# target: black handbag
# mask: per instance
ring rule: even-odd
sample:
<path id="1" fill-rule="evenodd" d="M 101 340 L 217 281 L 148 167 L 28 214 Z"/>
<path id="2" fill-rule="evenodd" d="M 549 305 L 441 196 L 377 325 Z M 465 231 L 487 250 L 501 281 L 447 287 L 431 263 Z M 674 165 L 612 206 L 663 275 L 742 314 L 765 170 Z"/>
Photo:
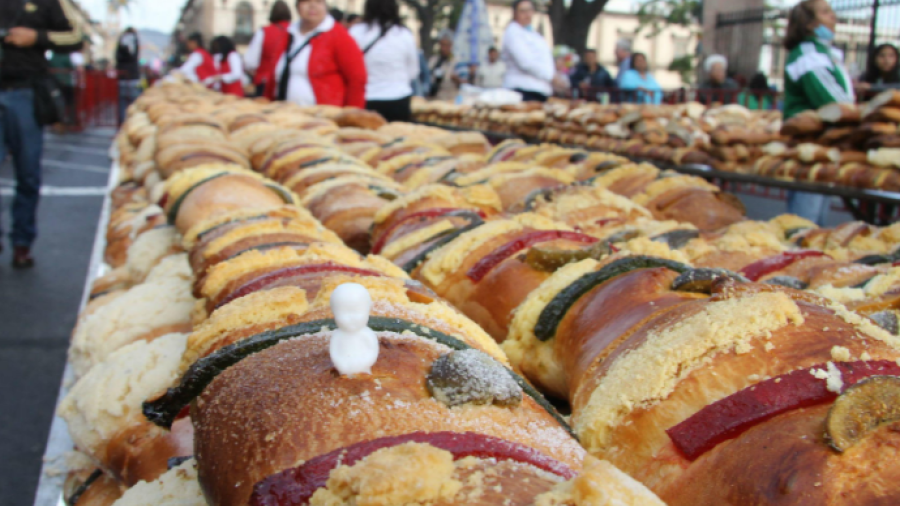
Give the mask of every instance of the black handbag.
<path id="1" fill-rule="evenodd" d="M 65 116 L 66 104 L 58 83 L 52 75 L 45 75 L 34 79 L 33 84 L 33 89 L 34 97 L 33 101 L 34 113 L 36 121 L 40 126 L 44 126 L 61 122 Z"/>

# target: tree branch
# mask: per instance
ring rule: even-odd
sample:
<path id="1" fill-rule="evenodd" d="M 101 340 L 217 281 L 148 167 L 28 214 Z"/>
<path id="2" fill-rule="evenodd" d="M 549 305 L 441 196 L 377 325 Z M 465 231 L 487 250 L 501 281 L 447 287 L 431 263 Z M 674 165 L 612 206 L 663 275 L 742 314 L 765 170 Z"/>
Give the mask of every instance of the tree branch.
<path id="1" fill-rule="evenodd" d="M 572 0 L 568 11 L 569 17 L 576 17 L 582 19 L 590 18 L 591 22 L 602 12 L 609 0 L 594 0 L 590 1 L 584 0 Z"/>
<path id="2" fill-rule="evenodd" d="M 421 17 L 426 10 L 426 6 L 415 0 L 402 0 L 402 2 L 408 6 L 416 12 L 417 17 L 421 18 Z"/>

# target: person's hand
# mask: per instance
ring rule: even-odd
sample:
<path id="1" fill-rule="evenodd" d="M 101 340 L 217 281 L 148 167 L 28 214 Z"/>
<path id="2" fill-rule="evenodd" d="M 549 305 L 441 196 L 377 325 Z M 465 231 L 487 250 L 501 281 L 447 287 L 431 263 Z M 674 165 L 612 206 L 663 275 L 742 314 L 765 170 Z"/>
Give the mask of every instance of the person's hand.
<path id="1" fill-rule="evenodd" d="M 579 85 L 579 87 L 583 90 L 587 90 L 589 87 L 589 82 L 587 81 L 582 81 Z"/>
<path id="2" fill-rule="evenodd" d="M 31 28 L 19 27 L 14 27 L 9 30 L 9 34 L 5 37 L 4 41 L 9 44 L 20 47 L 32 47 L 37 41 L 37 31 Z"/>
<path id="3" fill-rule="evenodd" d="M 856 84 L 856 88 L 862 90 L 867 90 L 871 89 L 871 84 L 867 82 L 857 82 Z"/>

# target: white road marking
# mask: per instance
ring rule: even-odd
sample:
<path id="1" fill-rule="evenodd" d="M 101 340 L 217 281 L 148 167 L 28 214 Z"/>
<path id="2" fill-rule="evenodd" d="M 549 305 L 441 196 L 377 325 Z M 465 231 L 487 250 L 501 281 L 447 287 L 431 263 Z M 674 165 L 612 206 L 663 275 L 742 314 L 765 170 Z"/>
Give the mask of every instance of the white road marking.
<path id="1" fill-rule="evenodd" d="M 110 168 L 96 165 L 89 165 L 72 162 L 61 161 L 53 159 L 46 159 L 42 159 L 42 165 L 47 166 L 65 169 L 81 170 L 84 171 L 97 173 L 108 174 Z"/>
<path id="2" fill-rule="evenodd" d="M 76 145 L 84 143 L 90 143 L 101 144 L 108 146 L 112 143 L 113 139 L 111 136 L 98 136 L 81 134 L 69 135 L 45 134 L 44 139 L 45 142 L 56 142 L 64 144 L 71 144 Z"/>
<path id="3" fill-rule="evenodd" d="M 110 190 L 106 187 L 63 187 L 43 185 L 40 192 L 41 196 L 105 196 Z M 5 185 L 0 187 L 0 196 L 9 197 L 15 195 L 15 181 L 4 178 L 0 178 L 0 184 Z"/>
<path id="4" fill-rule="evenodd" d="M 111 141 L 98 138 L 82 138 L 74 139 L 58 137 L 45 137 L 44 142 L 45 147 L 51 145 L 74 146 L 81 146 L 103 148 L 108 148 Z"/>
<path id="5" fill-rule="evenodd" d="M 94 148 L 82 146 L 76 146 L 69 144 L 52 142 L 44 144 L 44 150 L 49 149 L 74 153 L 88 154 L 106 156 L 108 153 L 108 147 L 94 147 Z"/>

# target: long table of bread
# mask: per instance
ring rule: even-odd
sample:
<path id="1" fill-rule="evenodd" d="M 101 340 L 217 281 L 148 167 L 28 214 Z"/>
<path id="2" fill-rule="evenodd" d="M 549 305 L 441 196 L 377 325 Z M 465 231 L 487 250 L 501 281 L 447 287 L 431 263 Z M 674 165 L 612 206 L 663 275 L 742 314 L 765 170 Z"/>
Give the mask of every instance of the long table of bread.
<path id="1" fill-rule="evenodd" d="M 676 165 L 691 164 L 707 165 L 718 171 L 753 175 L 777 180 L 827 184 L 842 187 L 900 192 L 900 92 L 889 90 L 860 105 L 831 104 L 819 110 L 806 111 L 784 122 L 779 111 L 753 110 L 737 105 L 707 107 L 698 103 L 672 105 L 602 104 L 552 99 L 548 104 L 528 103 L 496 106 L 482 103 L 464 106 L 438 102 L 417 101 L 413 104 L 417 121 L 481 130 L 609 152 Z"/>
<path id="2" fill-rule="evenodd" d="M 69 360 L 74 382 L 58 408 L 77 450 L 64 492 L 68 505 L 522 505 L 549 506 L 622 505 L 892 504 L 900 501 L 900 344 L 897 311 L 900 299 L 900 225 L 877 227 L 854 221 L 827 230 L 790 214 L 767 221 L 748 220 L 738 199 L 699 179 L 597 151 L 573 157 L 571 149 L 509 141 L 492 148 L 482 135 L 393 122 L 366 111 L 243 100 L 172 82 L 147 91 L 131 106 L 117 139 L 122 182 L 111 192 L 104 258 L 111 270 L 91 285 L 91 297 L 73 331 Z"/>

